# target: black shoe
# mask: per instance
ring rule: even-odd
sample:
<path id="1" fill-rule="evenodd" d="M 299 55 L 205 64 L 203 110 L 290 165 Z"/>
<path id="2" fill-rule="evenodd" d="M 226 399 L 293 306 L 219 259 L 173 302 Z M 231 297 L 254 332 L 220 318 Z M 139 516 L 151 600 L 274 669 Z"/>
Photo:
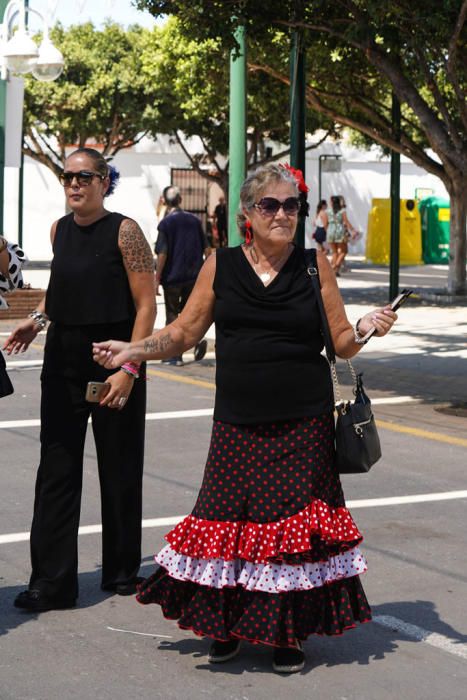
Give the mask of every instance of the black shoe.
<path id="1" fill-rule="evenodd" d="M 206 339 L 204 339 L 197 343 L 194 350 L 194 359 L 195 361 L 199 361 L 203 359 L 206 353 L 208 344 Z"/>
<path id="2" fill-rule="evenodd" d="M 304 668 L 305 662 L 305 656 L 300 643 L 299 642 L 297 648 L 283 647 L 275 648 L 273 659 L 273 670 L 278 673 L 295 673 L 300 671 Z"/>
<path id="3" fill-rule="evenodd" d="M 144 581 L 144 578 L 138 577 L 132 581 L 127 583 L 117 584 L 108 584 L 100 587 L 103 589 L 101 590 L 110 591 L 122 596 L 127 596 L 136 594 L 138 585 Z"/>
<path id="4" fill-rule="evenodd" d="M 134 581 L 126 584 L 118 584 L 115 588 L 115 592 L 117 595 L 124 596 L 132 595 L 136 594 L 138 587 L 145 579 L 141 577 L 137 577 Z"/>
<path id="5" fill-rule="evenodd" d="M 76 603 L 76 599 L 62 600 L 56 600 L 50 599 L 43 595 L 37 589 L 28 589 L 18 594 L 14 601 L 14 606 L 29 612 L 34 612 L 38 613 L 53 610 L 69 609 L 75 607 Z"/>
<path id="6" fill-rule="evenodd" d="M 220 663 L 225 662 L 235 657 L 239 652 L 241 645 L 241 640 L 233 640 L 225 641 L 227 642 L 215 640 L 211 645 L 208 657 L 208 661 L 211 663 Z"/>

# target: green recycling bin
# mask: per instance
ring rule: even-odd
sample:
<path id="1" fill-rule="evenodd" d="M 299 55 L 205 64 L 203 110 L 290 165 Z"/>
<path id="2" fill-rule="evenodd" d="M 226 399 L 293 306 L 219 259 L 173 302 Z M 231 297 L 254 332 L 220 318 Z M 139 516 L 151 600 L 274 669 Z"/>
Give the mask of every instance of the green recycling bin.
<path id="1" fill-rule="evenodd" d="M 450 203 L 448 199 L 435 196 L 430 196 L 420 201 L 419 208 L 421 220 L 422 240 L 422 255 L 424 263 L 433 264 L 449 264 L 450 218 Z"/>

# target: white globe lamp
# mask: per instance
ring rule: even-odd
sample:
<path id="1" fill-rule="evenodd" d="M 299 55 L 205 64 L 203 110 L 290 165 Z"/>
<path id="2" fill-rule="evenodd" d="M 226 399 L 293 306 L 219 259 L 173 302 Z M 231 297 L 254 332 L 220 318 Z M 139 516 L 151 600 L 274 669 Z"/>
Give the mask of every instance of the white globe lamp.
<path id="1" fill-rule="evenodd" d="M 57 79 L 63 71 L 64 63 L 63 54 L 53 45 L 48 36 L 45 36 L 39 48 L 39 54 L 36 62 L 32 69 L 32 73 L 35 78 L 41 81 L 53 81 Z"/>
<path id="2" fill-rule="evenodd" d="M 31 37 L 23 30 L 19 29 L 6 44 L 3 50 L 4 62 L 7 69 L 13 73 L 20 74 L 24 74 L 30 72 L 33 68 L 37 60 L 39 52 L 37 46 Z"/>

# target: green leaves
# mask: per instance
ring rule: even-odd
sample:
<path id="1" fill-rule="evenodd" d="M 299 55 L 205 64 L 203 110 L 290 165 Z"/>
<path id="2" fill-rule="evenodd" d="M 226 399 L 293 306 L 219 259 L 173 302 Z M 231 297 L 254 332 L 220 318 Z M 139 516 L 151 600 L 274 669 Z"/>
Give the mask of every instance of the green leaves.
<path id="1" fill-rule="evenodd" d="M 58 24 L 51 32 L 53 42 L 60 47 L 65 59 L 65 70 L 57 81 L 50 83 L 42 83 L 30 77 L 25 81 L 25 106 L 24 121 L 26 136 L 26 152 L 34 158 L 36 153 L 41 162 L 45 162 L 57 172 L 63 162 L 66 145 L 82 145 L 88 140 L 102 145 L 106 154 L 113 154 L 121 148 L 132 144 L 144 130 L 144 120 L 148 103 L 147 92 L 147 82 L 142 73 L 141 55 L 147 40 L 148 30 L 134 27 L 126 31 L 117 24 L 109 23 L 100 31 L 95 29 L 91 23 L 73 26 L 66 30 Z"/>

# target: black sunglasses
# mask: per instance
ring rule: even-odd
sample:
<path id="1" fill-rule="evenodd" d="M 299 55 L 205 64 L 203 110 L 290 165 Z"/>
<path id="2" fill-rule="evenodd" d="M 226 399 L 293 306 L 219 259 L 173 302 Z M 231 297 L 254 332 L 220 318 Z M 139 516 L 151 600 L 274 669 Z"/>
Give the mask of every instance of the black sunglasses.
<path id="1" fill-rule="evenodd" d="M 96 172 L 84 170 L 81 170 L 77 172 L 69 171 L 64 171 L 60 174 L 59 179 L 60 182 L 63 187 L 70 187 L 72 183 L 75 177 L 79 186 L 87 186 L 91 184 L 93 178 L 97 177 L 102 180 L 106 177 Z"/>
<path id="2" fill-rule="evenodd" d="M 300 200 L 296 197 L 289 197 L 282 202 L 274 197 L 264 197 L 254 205 L 264 216 L 272 216 L 276 215 L 281 207 L 286 215 L 292 216 L 297 214 L 300 208 Z"/>

